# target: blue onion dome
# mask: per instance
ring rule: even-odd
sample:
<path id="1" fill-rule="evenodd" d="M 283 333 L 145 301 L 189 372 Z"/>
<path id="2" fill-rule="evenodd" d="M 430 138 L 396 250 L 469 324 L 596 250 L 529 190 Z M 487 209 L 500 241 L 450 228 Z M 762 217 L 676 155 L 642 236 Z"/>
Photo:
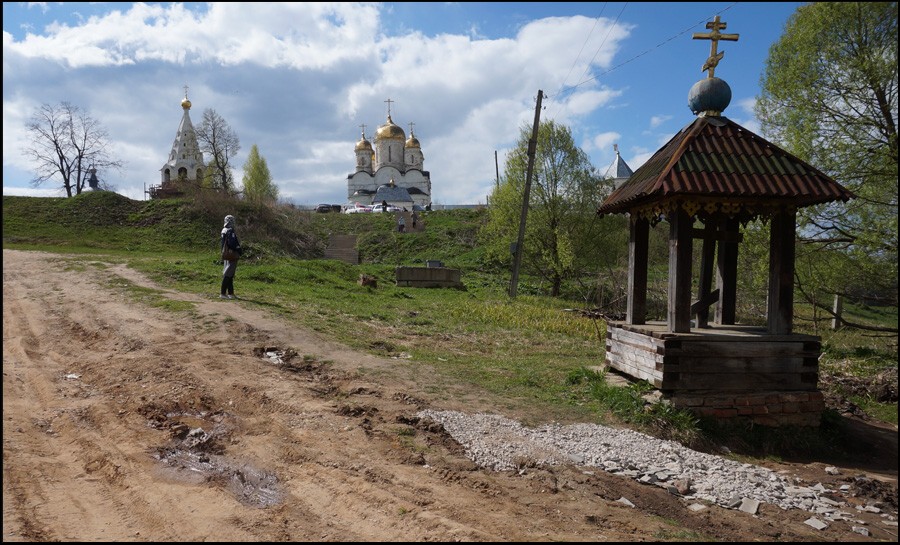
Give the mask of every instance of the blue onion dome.
<path id="1" fill-rule="evenodd" d="M 701 80 L 694 84 L 690 90 L 688 97 L 688 105 L 692 112 L 697 115 L 720 116 L 730 103 L 732 96 L 732 92 L 728 84 L 723 80 L 717 77 L 712 77 Z"/>

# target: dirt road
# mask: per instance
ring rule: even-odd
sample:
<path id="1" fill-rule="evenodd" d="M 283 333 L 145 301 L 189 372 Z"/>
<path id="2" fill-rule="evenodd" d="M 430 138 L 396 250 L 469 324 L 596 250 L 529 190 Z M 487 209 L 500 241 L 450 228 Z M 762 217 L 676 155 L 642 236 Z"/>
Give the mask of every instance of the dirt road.
<path id="1" fill-rule="evenodd" d="M 477 468 L 442 430 L 414 418 L 424 408 L 510 413 L 492 406 L 490 397 L 476 392 L 458 392 L 440 384 L 425 368 L 414 374 L 409 364 L 351 351 L 273 317 L 247 302 L 209 297 L 174 292 L 153 284 L 128 268 L 49 254 L 3 250 L 3 541 L 618 541 L 711 540 L 848 541 L 896 540 L 897 527 L 883 524 L 883 517 L 866 512 L 871 538 L 852 531 L 850 522 L 834 522 L 822 531 L 803 524 L 812 514 L 763 505 L 756 516 L 715 506 L 694 513 L 682 499 L 656 487 L 584 467 L 531 468 L 526 471 L 497 473 Z M 193 312 L 174 312 L 135 303 L 122 288 L 122 280 L 160 290 L 171 300 L 193 303 Z M 784 464 L 777 468 L 834 483 L 841 477 L 826 475 L 820 462 L 801 467 Z M 883 478 L 896 482 L 896 467 Z M 636 507 L 616 501 L 625 497 Z M 845 478 L 856 470 L 841 469 Z"/>

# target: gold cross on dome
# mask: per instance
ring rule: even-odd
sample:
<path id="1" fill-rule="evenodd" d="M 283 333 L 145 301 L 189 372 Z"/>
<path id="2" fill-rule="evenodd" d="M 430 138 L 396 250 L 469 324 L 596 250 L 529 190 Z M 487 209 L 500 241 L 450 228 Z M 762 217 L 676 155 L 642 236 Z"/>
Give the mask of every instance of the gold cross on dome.
<path id="1" fill-rule="evenodd" d="M 364 124 L 362 124 L 358 126 L 360 126 L 361 130 L 362 137 L 365 138 L 365 131 L 366 125 Z"/>
<path id="2" fill-rule="evenodd" d="M 714 74 L 715 68 L 724 55 L 724 52 L 717 52 L 717 45 L 719 40 L 734 41 L 738 40 L 740 34 L 723 34 L 719 31 L 727 27 L 727 23 L 720 21 L 720 17 L 716 15 L 713 21 L 706 24 L 706 28 L 711 30 L 711 32 L 705 33 L 693 33 L 693 39 L 707 39 L 711 40 L 711 52 L 709 57 L 701 69 L 701 71 L 708 71 L 708 78 L 713 78 Z"/>
<path id="3" fill-rule="evenodd" d="M 388 118 L 390 118 L 391 114 L 391 104 L 393 101 L 389 97 L 388 99 L 383 102 L 386 102 L 388 105 Z"/>

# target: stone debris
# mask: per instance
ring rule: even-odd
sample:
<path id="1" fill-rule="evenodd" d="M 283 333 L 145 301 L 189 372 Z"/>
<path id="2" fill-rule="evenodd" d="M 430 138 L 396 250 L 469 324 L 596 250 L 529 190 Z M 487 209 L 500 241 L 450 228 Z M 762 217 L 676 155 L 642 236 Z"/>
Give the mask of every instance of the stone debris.
<path id="1" fill-rule="evenodd" d="M 629 507 L 630 507 L 634 508 L 635 506 L 633 503 L 626 498 L 625 497 L 621 497 L 621 498 L 616 501 L 620 503 L 621 503 Z"/>
<path id="2" fill-rule="evenodd" d="M 842 494 L 819 483 L 812 486 L 803 486 L 786 476 L 762 467 L 692 450 L 676 442 L 656 438 L 633 430 L 612 428 L 594 424 L 561 425 L 556 423 L 528 429 L 515 421 L 501 416 L 482 413 L 471 415 L 455 411 L 423 410 L 417 416 L 439 423 L 450 436 L 465 448 L 467 456 L 479 466 L 497 471 L 520 470 L 524 459 L 532 467 L 573 463 L 602 469 L 610 473 L 634 479 L 643 484 L 659 486 L 688 500 L 703 501 L 756 514 L 761 503 L 773 504 L 783 509 L 800 509 L 830 521 L 842 520 L 853 521 L 846 502 L 833 500 Z M 807 523 L 828 526 L 813 516 Z M 877 507 L 867 506 L 859 509 L 877 513 Z"/>
<path id="3" fill-rule="evenodd" d="M 739 510 L 754 515 L 758 512 L 760 504 L 759 500 L 748 499 L 744 498 L 739 506 Z"/>
<path id="4" fill-rule="evenodd" d="M 828 524 L 814 517 L 807 519 L 804 523 L 818 530 L 823 530 L 828 527 Z"/>

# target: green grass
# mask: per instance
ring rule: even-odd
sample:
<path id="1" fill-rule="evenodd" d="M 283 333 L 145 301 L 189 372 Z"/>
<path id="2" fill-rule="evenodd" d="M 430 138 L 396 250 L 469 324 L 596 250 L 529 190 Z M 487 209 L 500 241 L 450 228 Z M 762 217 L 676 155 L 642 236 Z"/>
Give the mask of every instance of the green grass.
<path id="1" fill-rule="evenodd" d="M 238 217 L 238 233 L 247 251 L 239 265 L 234 287 L 243 304 L 273 313 L 360 350 L 397 359 L 397 366 L 412 377 L 428 375 L 428 388 L 437 395 L 454 395 L 440 385 L 452 383 L 468 391 L 483 391 L 496 397 L 499 403 L 527 407 L 540 417 L 618 423 L 688 443 L 702 444 L 705 437 L 747 431 L 715 429 L 685 413 L 659 403 L 646 403 L 642 396 L 651 388 L 643 382 L 625 388 L 607 385 L 604 376 L 589 369 L 604 363 L 605 323 L 568 310 L 579 304 L 540 295 L 539 280 L 523 276 L 517 299 L 507 297 L 509 274 L 488 268 L 475 241 L 486 216 L 483 210 L 436 211 L 425 214 L 426 232 L 397 234 L 391 216 L 384 214 L 317 214 L 285 207 L 269 209 L 206 196 L 192 200 L 134 201 L 112 193 L 87 193 L 68 200 L 3 196 L 3 248 L 47 250 L 67 255 L 66 266 L 78 271 L 123 263 L 146 274 L 164 289 L 217 298 L 222 273 L 217 250 L 222 217 L 228 212 Z M 896 338 L 878 338 L 847 330 L 819 330 L 823 343 L 822 372 L 869 376 L 897 366 Z M 464 289 L 418 289 L 395 286 L 395 268 L 400 265 L 422 265 L 428 259 L 462 270 Z M 116 278 L 113 286 L 135 302 L 178 312 L 194 313 L 193 304 L 164 297 L 160 292 Z M 330 234 L 356 234 L 362 263 L 358 266 L 321 258 Z M 845 311 L 873 323 L 896 323 L 897 311 L 847 306 Z M 896 423 L 896 404 L 860 399 L 859 404 L 877 418 Z M 748 447 L 767 452 L 766 442 L 778 446 L 780 438 L 760 436 L 748 440 Z M 357 283 L 361 273 L 376 277 L 377 288 L 363 287 Z"/>

